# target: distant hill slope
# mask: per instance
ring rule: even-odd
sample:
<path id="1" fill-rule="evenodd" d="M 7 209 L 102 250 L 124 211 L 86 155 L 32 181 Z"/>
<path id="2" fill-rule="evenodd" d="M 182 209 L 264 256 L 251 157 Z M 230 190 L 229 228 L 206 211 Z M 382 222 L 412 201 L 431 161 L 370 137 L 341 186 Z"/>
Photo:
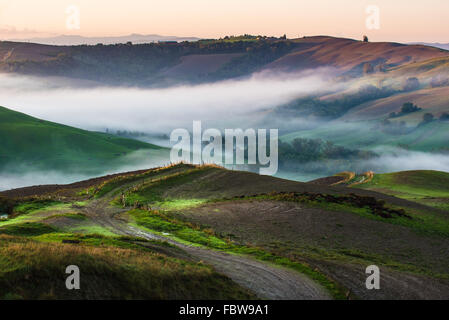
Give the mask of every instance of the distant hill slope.
<path id="1" fill-rule="evenodd" d="M 417 170 L 418 171 L 407 171 L 392 173 L 374 175 L 374 177 L 370 182 L 357 185 L 354 187 L 381 192 L 387 194 L 393 195 L 397 197 L 414 201 L 435 207 L 445 209 L 449 209 L 449 173 L 446 172 Z"/>
<path id="2" fill-rule="evenodd" d="M 161 85 L 179 82 L 195 82 L 219 80 L 248 75 L 255 71 L 270 70 L 294 72 L 319 67 L 334 67 L 341 73 L 353 76 L 363 75 L 364 65 L 369 63 L 372 68 L 385 71 L 409 64 L 448 56 L 449 52 L 438 48 L 419 45 L 405 45 L 397 43 L 365 43 L 360 41 L 322 36 L 296 39 L 264 38 L 239 38 L 235 40 L 226 39 L 176 43 L 155 43 L 131 45 L 127 44 L 85 46 L 54 46 L 13 42 L 0 42 L 0 71 L 5 72 L 46 76 L 61 76 L 119 84 Z M 192 73 L 192 66 L 210 66 Z"/>
<path id="3" fill-rule="evenodd" d="M 431 46 L 439 48 L 446 50 L 449 50 L 449 43 L 426 43 L 422 42 L 420 43 L 410 43 L 413 44 L 418 44 L 427 46 Z"/>
<path id="4" fill-rule="evenodd" d="M 367 173 L 360 175 L 350 172 L 341 173 L 332 177 L 322 178 L 309 183 L 324 187 L 332 185 L 349 186 L 354 188 L 374 191 L 438 208 L 448 210 L 449 208 L 449 173 L 445 172 L 429 170 L 415 170 L 411 171 L 405 171 L 381 174 Z"/>
<path id="5" fill-rule="evenodd" d="M 387 70 L 392 67 L 405 65 L 412 63 L 439 57 L 448 56 L 449 52 L 441 49 L 419 45 L 405 45 L 397 43 L 379 42 L 367 43 L 350 39 L 346 39 L 323 36 L 317 37 L 309 37 L 296 40 L 299 45 L 297 49 L 268 65 L 265 68 L 287 70 L 302 68 L 313 68 L 325 66 L 330 66 L 346 72 L 351 71 L 359 75 L 363 70 L 363 64 L 370 63 L 373 68 L 378 67 Z"/>
<path id="6" fill-rule="evenodd" d="M 95 45 L 99 43 L 106 44 L 112 44 L 132 42 L 135 43 L 148 43 L 162 41 L 196 41 L 201 39 L 200 38 L 192 37 L 162 36 L 164 35 L 150 34 L 146 35 L 140 34 L 130 34 L 130 35 L 111 37 L 87 37 L 75 35 L 63 35 L 51 37 L 38 37 L 26 39 L 11 39 L 11 41 L 18 42 L 26 42 L 50 45 Z"/>
<path id="7" fill-rule="evenodd" d="M 102 133 L 87 131 L 34 118 L 24 114 L 0 107 L 0 170 L 5 169 L 11 170 L 15 168 L 67 170 L 78 170 L 84 172 L 103 172 L 109 166 L 116 165 L 125 159 L 125 156 L 135 151 L 143 149 L 151 149 L 158 150 L 163 149 L 156 146 L 135 140 L 126 139 Z"/>
<path id="8" fill-rule="evenodd" d="M 433 113 L 437 118 L 444 112 L 449 112 L 449 87 L 440 87 L 438 88 L 426 88 L 410 92 L 402 93 L 364 103 L 352 109 L 341 118 L 345 120 L 357 120 L 382 119 L 387 116 L 392 112 L 399 112 L 403 104 L 407 102 L 412 102 L 420 107 L 422 110 L 418 112 L 411 113 L 396 119 L 401 121 L 404 120 L 416 123 L 422 121 L 423 114 L 429 112 Z"/>

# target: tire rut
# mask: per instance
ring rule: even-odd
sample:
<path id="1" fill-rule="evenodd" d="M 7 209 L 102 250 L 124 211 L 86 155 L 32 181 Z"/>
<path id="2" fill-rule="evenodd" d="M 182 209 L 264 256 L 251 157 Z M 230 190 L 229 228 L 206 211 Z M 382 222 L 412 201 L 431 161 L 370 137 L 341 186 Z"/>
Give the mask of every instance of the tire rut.
<path id="1" fill-rule="evenodd" d="M 109 206 L 109 198 L 106 196 L 105 198 L 92 200 L 83 210 L 87 216 L 95 222 L 102 226 L 112 230 L 119 234 L 124 235 L 141 237 L 150 240 L 157 240 L 166 241 L 182 249 L 192 256 L 212 266 L 219 272 L 227 276 L 240 285 L 248 289 L 262 299 L 279 300 L 325 300 L 332 299 L 331 295 L 321 286 L 303 274 L 285 268 L 272 265 L 239 255 L 235 255 L 194 246 L 190 246 L 180 243 L 168 238 L 151 233 L 129 225 L 127 223 L 116 218 L 116 215 L 128 210 L 120 209 Z"/>

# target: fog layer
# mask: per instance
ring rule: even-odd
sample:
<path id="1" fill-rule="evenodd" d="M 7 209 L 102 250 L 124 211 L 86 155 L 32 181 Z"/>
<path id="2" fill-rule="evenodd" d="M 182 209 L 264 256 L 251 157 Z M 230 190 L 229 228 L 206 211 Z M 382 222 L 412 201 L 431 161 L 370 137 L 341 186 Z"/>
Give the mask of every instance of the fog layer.
<path id="1" fill-rule="evenodd" d="M 328 91 L 336 88 L 337 84 L 331 84 L 326 80 L 331 71 L 323 69 L 313 73 L 307 72 L 296 74 L 256 74 L 246 79 L 225 81 L 209 84 L 182 86 L 160 89 L 146 89 L 113 87 L 91 88 L 93 89 L 63 87 L 48 79 L 12 76 L 4 75 L 0 76 L 0 105 L 40 118 L 85 129 L 104 131 L 105 129 L 168 133 L 174 128 L 191 128 L 193 120 L 201 120 L 209 126 L 225 127 L 229 126 L 233 128 L 256 118 L 255 112 L 260 112 L 266 108 L 285 103 L 308 94 Z"/>

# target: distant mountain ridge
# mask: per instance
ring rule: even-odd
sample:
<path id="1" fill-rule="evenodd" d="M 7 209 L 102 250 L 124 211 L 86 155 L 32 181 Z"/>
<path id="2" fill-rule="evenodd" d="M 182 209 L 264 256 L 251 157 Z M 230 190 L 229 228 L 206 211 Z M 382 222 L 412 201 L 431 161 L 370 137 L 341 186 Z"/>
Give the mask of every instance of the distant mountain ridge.
<path id="1" fill-rule="evenodd" d="M 200 40 L 200 38 L 194 37 L 188 37 L 168 36 L 153 34 L 144 35 L 142 34 L 129 34 L 131 35 L 104 37 L 88 37 L 76 35 L 61 35 L 53 37 L 38 37 L 23 39 L 12 39 L 9 41 L 20 42 L 25 42 L 48 45 L 60 45 L 64 46 L 77 45 L 95 45 L 101 43 L 106 45 L 111 44 L 115 44 L 131 42 L 136 44 L 149 43 L 163 41 L 175 41 L 179 42 L 186 41 L 195 41 Z"/>
<path id="2" fill-rule="evenodd" d="M 438 48 L 421 45 L 407 45 L 398 43 L 380 42 L 368 43 L 356 40 L 324 36 L 306 37 L 295 39 L 275 38 L 247 36 L 173 43 L 164 41 L 136 45 L 136 41 L 127 44 L 125 40 L 142 40 L 146 36 L 135 35 L 135 38 L 115 38 L 114 45 L 103 44 L 87 46 L 60 46 L 8 41 L 0 42 L 0 72 L 15 73 L 39 76 L 56 76 L 95 81 L 114 85 L 165 86 L 182 83 L 201 83 L 241 77 L 260 71 L 300 72 L 304 70 L 330 66 L 339 73 L 353 77 L 363 76 L 366 71 L 387 73 L 396 68 L 449 56 L 449 52 Z M 164 38 L 168 41 L 181 38 Z M 98 43 L 101 39 L 95 39 L 94 43 Z"/>
<path id="3" fill-rule="evenodd" d="M 430 43 L 421 42 L 417 43 L 411 43 L 412 45 L 415 44 L 429 46 L 438 48 L 446 50 L 449 50 L 449 43 Z"/>

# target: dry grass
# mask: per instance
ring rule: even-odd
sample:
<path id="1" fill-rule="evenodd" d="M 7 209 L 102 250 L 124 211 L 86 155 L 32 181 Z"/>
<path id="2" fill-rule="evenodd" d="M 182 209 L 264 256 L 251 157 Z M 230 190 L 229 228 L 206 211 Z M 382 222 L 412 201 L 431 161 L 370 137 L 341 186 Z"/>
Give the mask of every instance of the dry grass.
<path id="1" fill-rule="evenodd" d="M 2 235 L 0 239 L 0 298 L 51 299 L 223 299 L 250 298 L 249 294 L 225 277 L 218 274 L 210 267 L 167 257 L 163 255 L 142 250 L 111 247 L 97 247 L 57 243 L 41 243 L 22 238 Z M 70 291 L 65 288 L 65 268 L 70 265 L 77 265 L 81 271 L 81 290 Z"/>

